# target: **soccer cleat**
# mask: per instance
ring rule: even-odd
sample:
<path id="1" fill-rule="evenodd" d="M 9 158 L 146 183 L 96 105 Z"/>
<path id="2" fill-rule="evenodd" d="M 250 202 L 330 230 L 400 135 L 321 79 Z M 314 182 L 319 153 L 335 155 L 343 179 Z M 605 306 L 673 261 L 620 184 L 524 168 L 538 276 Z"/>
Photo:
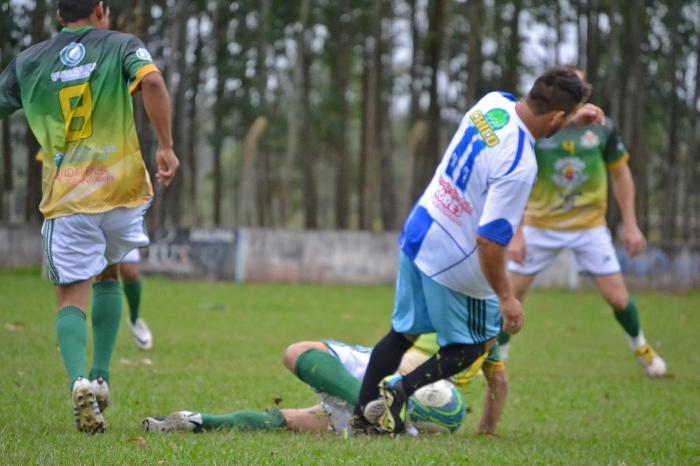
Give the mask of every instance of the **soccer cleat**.
<path id="1" fill-rule="evenodd" d="M 658 378 L 663 377 L 667 374 L 666 364 L 662 358 L 656 353 L 650 345 L 645 343 L 635 350 L 634 354 L 638 361 L 643 365 L 648 376 L 652 378 Z"/>
<path id="2" fill-rule="evenodd" d="M 104 433 L 106 429 L 104 420 L 101 413 L 94 391 L 93 383 L 80 376 L 73 384 L 72 395 L 72 399 L 76 426 L 79 431 L 91 434 L 100 433 Z"/>
<path id="3" fill-rule="evenodd" d="M 146 323 L 142 318 L 138 318 L 134 323 L 127 319 L 129 327 L 131 331 L 134 338 L 135 343 L 140 349 L 145 350 L 149 350 L 153 347 L 153 342 L 152 335 Z"/>
<path id="4" fill-rule="evenodd" d="M 202 426 L 202 418 L 201 414 L 188 411 L 178 411 L 166 417 L 148 417 L 142 421 L 142 426 L 145 431 L 150 432 L 170 433 L 173 432 L 193 432 L 201 430 Z"/>
<path id="5" fill-rule="evenodd" d="M 347 436 L 374 436 L 386 434 L 378 426 L 371 423 L 362 415 L 354 415 L 350 420 L 349 424 L 349 428 L 346 432 Z"/>
<path id="6" fill-rule="evenodd" d="M 101 377 L 99 377 L 96 379 L 91 381 L 93 389 L 94 394 L 101 412 L 104 412 L 109 405 L 109 387 L 108 382 Z"/>
<path id="7" fill-rule="evenodd" d="M 386 411 L 380 420 L 380 427 L 388 433 L 399 434 L 405 432 L 405 426 L 408 396 L 406 396 L 402 381 L 402 377 L 398 375 L 391 375 L 383 379 L 379 385 L 380 394 L 383 399 Z"/>

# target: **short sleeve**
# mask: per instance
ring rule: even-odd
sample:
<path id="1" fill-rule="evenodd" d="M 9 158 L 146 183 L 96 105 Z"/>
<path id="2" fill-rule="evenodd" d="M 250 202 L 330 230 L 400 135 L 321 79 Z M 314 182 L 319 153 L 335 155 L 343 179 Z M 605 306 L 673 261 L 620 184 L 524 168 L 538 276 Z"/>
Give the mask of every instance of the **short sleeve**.
<path id="1" fill-rule="evenodd" d="M 484 206 L 477 230 L 477 234 L 502 246 L 506 246 L 512 238 L 515 230 L 521 221 L 537 172 L 537 167 L 532 147 L 522 132 L 519 136 L 517 146 L 511 146 L 510 152 L 514 152 L 514 157 L 505 157 L 503 162 L 493 172 L 499 175 L 490 179 Z"/>
<path id="2" fill-rule="evenodd" d="M 16 59 L 11 62 L 0 75 L 0 118 L 4 118 L 21 108 L 21 96 L 19 84 L 16 74 Z"/>
<path id="3" fill-rule="evenodd" d="M 150 54 L 142 42 L 134 36 L 130 36 L 127 42 L 123 60 L 124 72 L 128 80 L 130 95 L 137 92 L 143 78 L 148 74 L 152 72 L 160 71 L 154 63 Z"/>
<path id="4" fill-rule="evenodd" d="M 606 123 L 610 132 L 607 142 L 603 151 L 603 157 L 608 170 L 612 171 L 616 170 L 626 163 L 629 157 L 628 153 L 624 145 L 617 129 L 611 120 L 607 120 Z"/>

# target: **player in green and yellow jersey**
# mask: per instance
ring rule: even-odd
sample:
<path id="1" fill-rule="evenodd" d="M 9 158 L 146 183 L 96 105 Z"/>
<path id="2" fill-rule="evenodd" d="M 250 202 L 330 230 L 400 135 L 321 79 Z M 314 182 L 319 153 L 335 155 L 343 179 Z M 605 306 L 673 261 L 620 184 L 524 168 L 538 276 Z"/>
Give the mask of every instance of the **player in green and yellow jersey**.
<path id="1" fill-rule="evenodd" d="M 117 265 L 130 250 L 147 245 L 148 239 L 143 226 L 143 216 L 152 199 L 153 189 L 140 152 L 133 115 L 131 95 L 141 88 L 147 113 L 156 131 L 159 143 L 156 156 L 158 166 L 157 179 L 167 186 L 174 176 L 179 164 L 172 148 L 170 99 L 162 77 L 143 44 L 135 37 L 109 30 L 109 11 L 106 0 L 58 0 L 58 18 L 65 27 L 57 35 L 20 53 L 0 75 L 0 119 L 21 108 L 44 154 L 42 182 L 43 195 L 40 208 L 45 219 L 42 231 L 49 276 L 56 287 L 57 305 L 56 334 L 64 364 L 70 380 L 76 425 L 80 431 L 91 433 L 104 431 L 103 411 L 108 401 L 109 367 L 119 327 L 122 308 Z M 89 374 L 86 369 L 86 314 L 92 280 L 95 276 L 91 314 L 93 333 L 93 364 Z"/>
<path id="2" fill-rule="evenodd" d="M 602 296 L 613 309 L 615 317 L 627 334 L 630 347 L 650 377 L 660 377 L 666 375 L 666 364 L 647 342 L 641 329 L 637 308 L 626 287 L 605 218 L 608 196 L 608 172 L 611 177 L 613 191 L 622 215 L 622 240 L 625 250 L 632 256 L 646 249 L 646 241 L 637 224 L 634 201 L 634 185 L 630 169 L 627 163 L 629 156 L 612 121 L 607 118 L 604 125 L 565 128 L 553 137 L 537 140 L 535 147 L 538 169 L 538 175 L 527 206 L 522 226 L 509 246 L 511 281 L 518 299 L 522 301 L 536 275 L 553 261 L 563 248 L 573 249 L 580 270 L 593 277 Z M 572 67 L 583 81 L 586 77 L 578 67 Z M 499 339 L 504 344 L 509 338 L 504 334 Z"/>

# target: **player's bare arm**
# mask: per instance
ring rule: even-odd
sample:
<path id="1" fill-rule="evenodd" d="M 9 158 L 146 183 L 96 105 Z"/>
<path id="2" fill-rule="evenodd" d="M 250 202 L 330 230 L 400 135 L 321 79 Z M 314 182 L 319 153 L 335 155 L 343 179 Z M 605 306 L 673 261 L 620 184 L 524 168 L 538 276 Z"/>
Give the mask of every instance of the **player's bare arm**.
<path id="1" fill-rule="evenodd" d="M 156 178 L 162 185 L 169 186 L 179 166 L 179 161 L 173 150 L 173 142 L 171 126 L 171 104 L 167 88 L 161 74 L 157 72 L 153 72 L 146 75 L 141 82 L 141 87 L 145 109 L 158 137 L 158 147 L 156 153 L 156 159 L 158 167 Z"/>
<path id="2" fill-rule="evenodd" d="M 515 297 L 508 279 L 505 267 L 505 260 L 506 252 L 505 247 L 478 235 L 477 240 L 477 246 L 481 268 L 487 280 L 498 297 L 499 301 L 499 305 L 503 319 L 503 328 L 505 332 L 512 335 L 517 333 L 522 328 L 524 321 L 523 311 L 520 303 Z"/>
<path id="3" fill-rule="evenodd" d="M 623 227 L 621 236 L 625 250 L 633 257 L 646 249 L 646 240 L 637 223 L 634 200 L 635 192 L 634 184 L 630 168 L 627 163 L 624 163 L 611 172 L 611 179 L 614 194 L 620 208 Z"/>
<path id="4" fill-rule="evenodd" d="M 507 248 L 508 257 L 513 261 L 519 264 L 523 264 L 525 261 L 527 252 L 527 248 L 522 230 L 522 226 L 519 226 L 509 244 Z"/>

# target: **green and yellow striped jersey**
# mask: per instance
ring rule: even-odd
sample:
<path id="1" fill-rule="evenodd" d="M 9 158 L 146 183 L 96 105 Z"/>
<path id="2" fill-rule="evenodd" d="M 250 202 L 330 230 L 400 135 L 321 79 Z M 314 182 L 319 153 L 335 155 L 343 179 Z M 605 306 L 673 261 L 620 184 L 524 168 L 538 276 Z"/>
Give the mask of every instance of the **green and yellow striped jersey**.
<path id="1" fill-rule="evenodd" d="M 0 119 L 22 108 L 43 153 L 43 194 L 40 209 L 46 219 L 80 213 L 100 213 L 119 207 L 135 207 L 150 201 L 154 192 L 141 155 L 134 121 L 131 94 L 137 91 L 144 75 L 158 70 L 142 42 L 133 36 L 113 31 L 98 30 L 88 26 L 78 29 L 65 29 L 47 41 L 35 45 L 19 54 L 0 75 Z"/>
<path id="2" fill-rule="evenodd" d="M 596 125 L 585 127 L 569 127 L 562 130 L 552 137 L 538 140 L 535 146 L 538 169 L 538 174 L 527 205 L 524 220 L 525 224 L 533 227 L 566 231 L 587 229 L 605 225 L 605 218 L 608 197 L 607 170 L 615 170 L 628 161 L 628 154 L 611 120 L 607 120 L 605 125 Z"/>

